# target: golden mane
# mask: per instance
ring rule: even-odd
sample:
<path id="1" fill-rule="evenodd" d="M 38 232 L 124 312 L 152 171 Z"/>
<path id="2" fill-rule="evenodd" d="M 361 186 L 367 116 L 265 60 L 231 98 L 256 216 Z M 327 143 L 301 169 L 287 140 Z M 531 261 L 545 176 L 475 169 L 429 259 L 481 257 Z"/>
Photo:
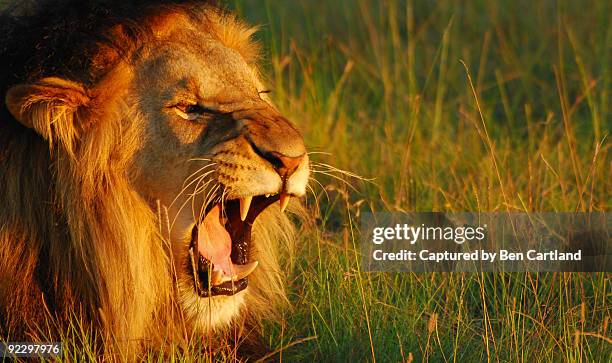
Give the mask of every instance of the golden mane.
<path id="1" fill-rule="evenodd" d="M 125 118 L 138 118 L 138 114 L 118 115 L 112 110 L 97 108 L 95 112 L 73 112 L 54 98 L 41 96 L 27 104 L 21 112 L 30 114 L 37 130 L 44 129 L 43 137 L 18 122 L 5 111 L 0 122 L 0 221 L 0 338 L 10 339 L 45 340 L 62 338 L 63 330 L 74 320 L 101 333 L 101 338 L 136 351 L 147 345 L 157 346 L 163 341 L 175 343 L 193 338 L 185 331 L 185 317 L 180 313 L 176 299 L 176 276 L 172 268 L 172 254 L 167 242 L 167 217 L 163 210 L 155 210 L 134 190 L 128 168 L 140 143 L 134 123 L 124 122 Z M 249 314 L 241 317 L 248 330 L 259 327 L 262 319 L 274 317 L 277 305 L 286 301 L 282 271 L 279 265 L 281 255 L 291 256 L 295 230 L 289 219 L 276 208 L 270 208 L 261 215 L 254 229 L 255 257 L 264 267 L 253 272 L 246 304 Z M 232 16 L 215 10 L 209 13 L 211 34 L 252 62 L 257 58 L 258 46 L 249 39 L 254 31 Z M 152 30 L 159 32 L 172 27 L 174 17 L 184 14 L 178 7 L 149 18 Z M 114 80 L 108 80 L 105 92 L 113 93 Z M 294 213 L 299 213 L 299 206 L 291 205 Z M 109 50 L 99 47 L 99 53 Z"/>

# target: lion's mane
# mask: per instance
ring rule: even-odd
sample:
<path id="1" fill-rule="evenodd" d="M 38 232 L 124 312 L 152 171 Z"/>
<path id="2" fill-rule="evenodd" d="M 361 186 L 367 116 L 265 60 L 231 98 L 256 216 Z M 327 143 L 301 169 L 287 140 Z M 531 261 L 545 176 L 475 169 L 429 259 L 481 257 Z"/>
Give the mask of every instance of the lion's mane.
<path id="1" fill-rule="evenodd" d="M 157 211 L 134 191 L 127 170 L 139 142 L 136 132 L 126 120 L 135 115 L 114 115 L 112 109 L 98 115 L 75 115 L 49 98 L 32 105 L 39 121 L 48 125 L 46 139 L 15 120 L 2 102 L 0 125 L 0 339 L 36 339 L 64 328 L 63 322 L 75 320 L 99 333 L 105 339 L 155 342 L 161 339 L 178 339 L 186 335 L 183 314 L 176 301 L 172 257 L 164 233 L 167 217 L 162 209 Z M 123 57 L 127 57 L 152 34 L 145 19 L 192 11 L 192 4 L 160 1 L 46 1 L 34 3 L 27 2 L 2 8 L 0 54 L 5 66 L 0 68 L 0 86 L 3 96 L 11 85 L 57 75 L 87 86 L 95 84 Z M 274 304 L 285 300 L 282 275 L 278 264 L 279 250 L 290 251 L 294 232 L 290 220 L 276 210 L 266 210 L 256 223 L 253 236 L 262 268 L 252 275 L 243 326 L 257 326 L 262 318 L 272 317 Z M 246 57 L 254 57 L 255 47 L 249 39 L 253 31 L 226 13 L 210 26 Z"/>

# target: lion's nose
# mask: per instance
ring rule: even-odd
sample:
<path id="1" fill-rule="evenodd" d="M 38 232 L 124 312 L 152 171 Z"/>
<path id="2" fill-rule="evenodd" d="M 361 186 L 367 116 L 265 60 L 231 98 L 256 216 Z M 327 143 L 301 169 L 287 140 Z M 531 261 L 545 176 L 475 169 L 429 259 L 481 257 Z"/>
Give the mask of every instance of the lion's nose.
<path id="1" fill-rule="evenodd" d="M 293 174 L 300 164 L 303 159 L 305 154 L 295 157 L 284 155 L 278 152 L 268 152 L 263 155 L 265 159 L 271 163 L 274 167 L 278 174 L 282 177 L 287 177 Z"/>

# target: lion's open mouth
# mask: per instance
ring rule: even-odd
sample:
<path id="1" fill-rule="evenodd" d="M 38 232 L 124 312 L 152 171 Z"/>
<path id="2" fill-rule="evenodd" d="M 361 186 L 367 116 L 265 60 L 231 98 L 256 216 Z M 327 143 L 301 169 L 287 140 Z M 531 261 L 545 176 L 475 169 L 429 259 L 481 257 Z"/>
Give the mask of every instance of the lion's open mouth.
<path id="1" fill-rule="evenodd" d="M 233 295 L 245 289 L 248 284 L 248 275 L 254 271 L 257 266 L 257 261 L 249 262 L 252 225 L 261 212 L 273 203 L 281 199 L 282 209 L 284 209 L 289 198 L 284 194 L 279 194 L 272 196 L 257 196 L 231 200 L 211 206 L 207 211 L 203 220 L 193 228 L 189 254 L 190 258 L 189 269 L 193 275 L 195 288 L 198 295 L 202 297 L 209 297 L 219 295 Z"/>

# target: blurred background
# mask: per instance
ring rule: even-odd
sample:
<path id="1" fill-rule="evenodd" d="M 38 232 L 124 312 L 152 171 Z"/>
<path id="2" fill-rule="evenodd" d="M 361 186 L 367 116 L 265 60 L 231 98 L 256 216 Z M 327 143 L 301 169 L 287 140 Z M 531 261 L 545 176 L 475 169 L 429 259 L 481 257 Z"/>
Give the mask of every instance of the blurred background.
<path id="1" fill-rule="evenodd" d="M 412 360 L 450 361 L 605 361 L 612 356 L 610 321 L 610 274 L 389 274 L 361 273 L 359 262 L 359 214 L 364 211 L 610 211 L 612 166 L 609 154 L 612 29 L 610 1 L 401 1 L 397 0 L 287 1 L 227 0 L 227 6 L 261 28 L 257 36 L 263 46 L 262 70 L 277 106 L 303 131 L 313 159 L 313 178 L 306 203 L 316 217 L 312 224 L 304 226 L 293 266 L 288 266 L 292 308 L 286 310 L 283 321 L 267 327 L 271 342 L 288 359 L 408 361 Z"/>

